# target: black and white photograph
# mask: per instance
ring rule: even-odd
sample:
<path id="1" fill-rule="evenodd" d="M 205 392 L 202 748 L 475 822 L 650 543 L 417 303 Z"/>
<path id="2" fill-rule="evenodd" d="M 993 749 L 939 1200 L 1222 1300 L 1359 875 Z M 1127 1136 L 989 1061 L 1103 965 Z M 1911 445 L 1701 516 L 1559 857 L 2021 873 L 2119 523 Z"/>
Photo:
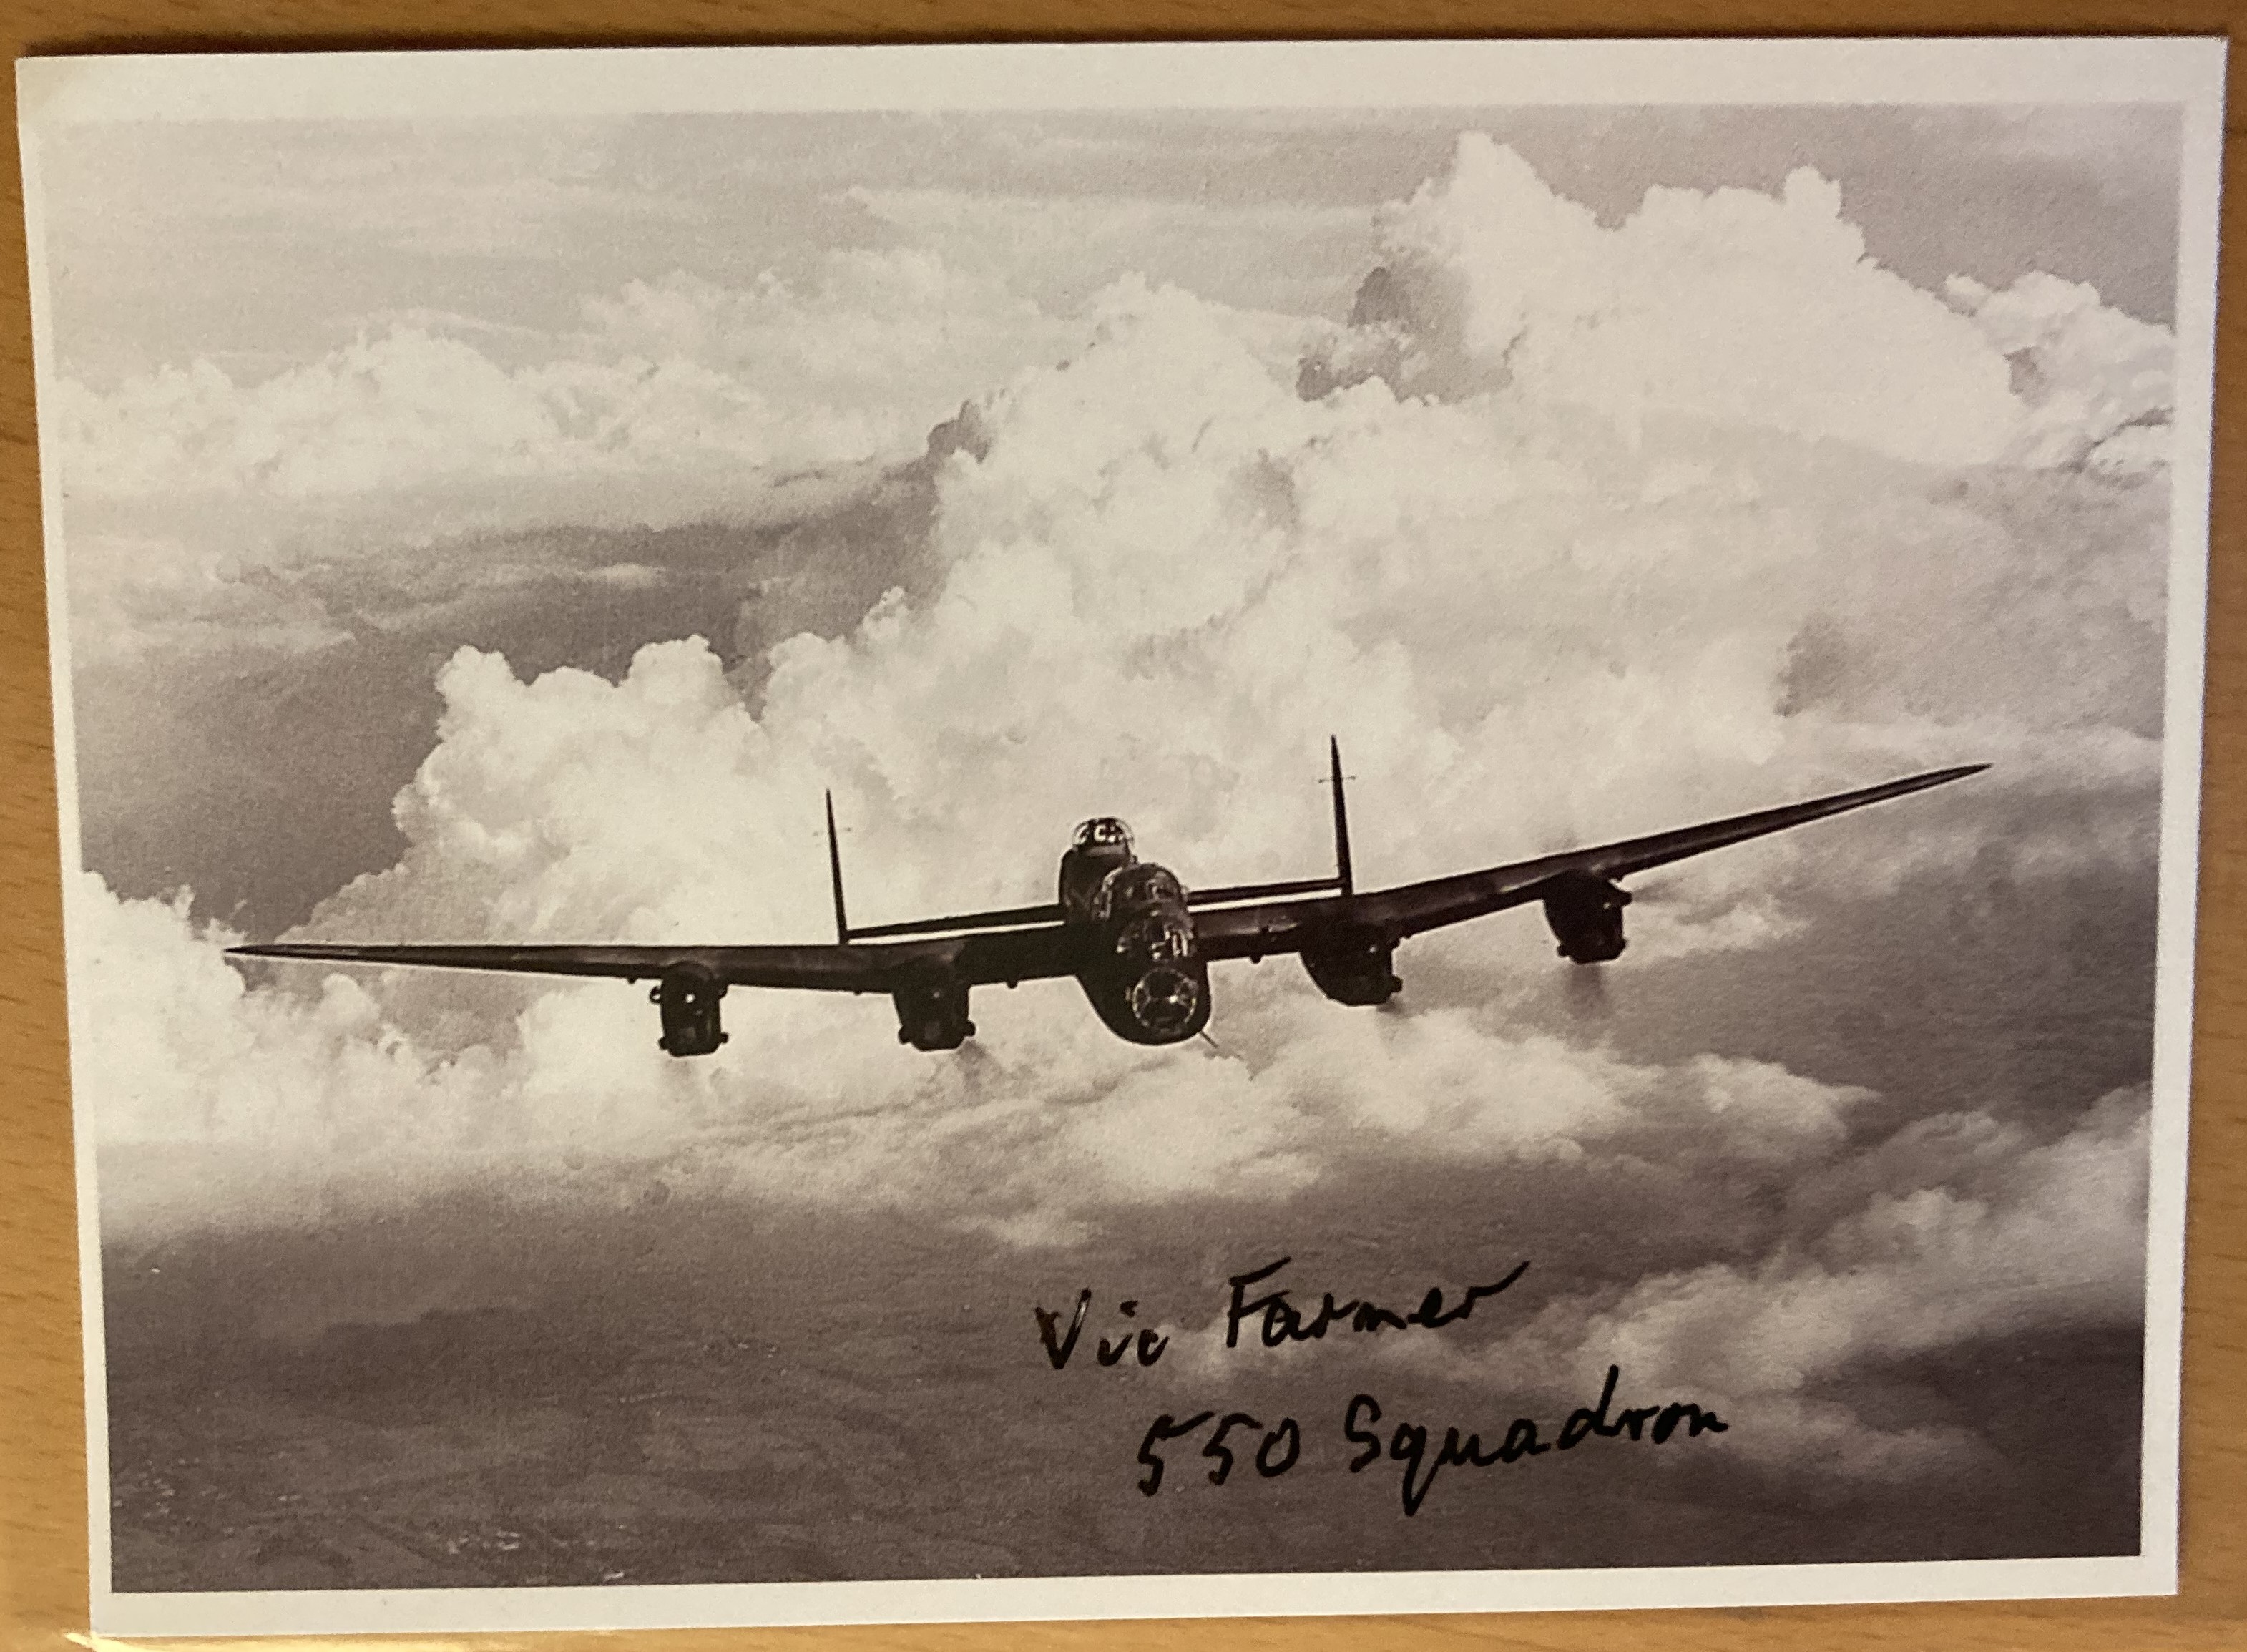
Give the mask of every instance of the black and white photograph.
<path id="1" fill-rule="evenodd" d="M 2175 1588 L 2177 1381 L 2222 42 L 2019 41 L 832 49 L 29 60 L 20 67 L 62 805 L 72 1075 L 79 1151 L 97 1629 L 183 1634 L 1663 1605 L 2155 1593 Z"/>

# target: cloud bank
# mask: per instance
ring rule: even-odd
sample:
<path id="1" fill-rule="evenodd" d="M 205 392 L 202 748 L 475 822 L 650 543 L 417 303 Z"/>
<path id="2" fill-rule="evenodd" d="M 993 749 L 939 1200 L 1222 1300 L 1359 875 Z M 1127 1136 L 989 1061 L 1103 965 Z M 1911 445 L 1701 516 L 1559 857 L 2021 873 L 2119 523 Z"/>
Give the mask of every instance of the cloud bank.
<path id="1" fill-rule="evenodd" d="M 1845 1477 L 1895 1480 L 1972 1474 L 1987 1467 L 1970 1429 L 1958 1424 L 1869 1427 L 1831 1391 L 1861 1362 L 1900 1362 L 1957 1344 L 2024 1332 L 2133 1324 L 2141 1311 L 2145 1276 L 2147 1096 L 2141 1089 L 2107 1096 L 2068 1134 L 2044 1143 L 1977 1112 L 1942 1114 L 1909 1125 L 1867 1155 L 1798 1155 L 1785 1193 L 1790 1232 L 1772 1252 L 1751 1263 L 1712 1262 L 1553 1302 L 1526 1326 L 1468 1356 L 1431 1342 L 1411 1351 L 1448 1368 L 1447 1374 L 1508 1390 L 1595 1392 L 1611 1363 L 1649 1389 L 1690 1389 L 1740 1427 L 1738 1448 L 1767 1464 L 1822 1458 Z"/>
<path id="2" fill-rule="evenodd" d="M 545 358 L 510 369 L 466 338 L 395 324 L 304 366 L 240 386 L 207 359 L 131 379 L 105 395 L 65 380 L 54 416 L 64 472 L 72 488 L 106 498 L 256 495 L 288 502 L 445 485 L 596 478 L 642 491 L 718 474 L 837 464 L 913 452 L 931 425 L 977 390 L 1062 345 L 1070 331 L 994 279 L 964 276 L 927 252 L 905 250 L 832 252 L 814 281 L 797 287 L 768 272 L 741 290 L 680 274 L 585 300 L 584 331 L 558 339 Z"/>

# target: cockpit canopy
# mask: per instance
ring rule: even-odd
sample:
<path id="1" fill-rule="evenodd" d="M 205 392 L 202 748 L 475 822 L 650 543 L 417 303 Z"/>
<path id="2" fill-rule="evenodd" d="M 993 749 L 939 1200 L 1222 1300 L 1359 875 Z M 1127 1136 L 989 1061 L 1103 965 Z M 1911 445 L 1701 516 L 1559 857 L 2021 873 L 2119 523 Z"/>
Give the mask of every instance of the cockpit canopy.
<path id="1" fill-rule="evenodd" d="M 1081 850 L 1120 850 L 1129 853 L 1132 848 L 1132 837 L 1129 827 L 1121 820 L 1112 817 L 1097 817 L 1083 822 L 1076 829 L 1073 840 L 1073 847 Z"/>

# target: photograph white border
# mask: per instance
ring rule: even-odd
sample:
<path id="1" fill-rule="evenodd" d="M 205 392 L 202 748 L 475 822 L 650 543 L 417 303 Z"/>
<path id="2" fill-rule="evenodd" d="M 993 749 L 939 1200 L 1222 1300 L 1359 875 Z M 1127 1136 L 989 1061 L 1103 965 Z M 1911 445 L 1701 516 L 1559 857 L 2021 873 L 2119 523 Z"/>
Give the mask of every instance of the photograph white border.
<path id="1" fill-rule="evenodd" d="M 107 1451 L 97 1192 L 90 1128 L 78 1118 L 76 1163 L 86 1388 L 92 1628 L 102 1635 L 206 1635 L 1659 1608 L 2159 1594 L 2176 1590 L 2179 1381 L 2204 659 L 2218 211 L 2226 42 L 2219 37 L 1930 40 L 1457 41 L 639 49 L 26 58 L 17 72 L 35 365 L 43 390 L 57 382 L 39 139 L 58 126 L 93 122 L 386 119 L 784 112 L 1453 108 L 1574 106 L 2177 104 L 2182 112 L 2176 354 L 2150 1144 L 2140 1554 L 2127 1557 L 1695 1567 L 995 1579 L 574 1587 L 119 1594 L 110 1588 Z M 38 430 L 65 904 L 73 898 L 79 837 L 55 411 L 43 394 Z"/>

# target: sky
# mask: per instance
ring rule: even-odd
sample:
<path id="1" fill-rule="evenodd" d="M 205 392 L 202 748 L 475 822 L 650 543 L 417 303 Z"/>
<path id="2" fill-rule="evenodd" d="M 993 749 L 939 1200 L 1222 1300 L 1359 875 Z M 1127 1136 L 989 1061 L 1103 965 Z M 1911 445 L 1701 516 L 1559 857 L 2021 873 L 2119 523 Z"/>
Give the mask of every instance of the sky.
<path id="1" fill-rule="evenodd" d="M 1877 259 L 1927 288 L 1959 271 L 2003 287 L 2032 267 L 2093 284 L 2130 314 L 2167 322 L 2174 300 L 2177 126 L 2174 111 L 2124 106 L 2093 109 L 1796 110 L 1650 108 L 1110 115 L 644 117 L 631 120 L 479 120 L 472 142 L 443 127 L 380 123 L 126 124 L 73 128 L 43 157 L 51 192 L 72 207 L 55 223 L 57 334 L 64 372 L 99 386 L 201 357 L 241 378 L 301 365 L 392 319 L 449 320 L 502 359 L 581 324 L 584 302 L 672 271 L 737 288 L 768 273 L 800 281 L 830 249 L 924 245 L 989 267 L 1050 308 L 1073 305 L 1128 270 L 1241 306 L 1342 317 L 1372 244 L 1371 213 L 1439 170 L 1458 131 L 1484 130 L 1517 148 L 1559 190 L 1613 223 L 1634 210 L 1648 186 L 1774 189 L 1797 164 L 1849 181 L 1849 213 Z"/>
<path id="2" fill-rule="evenodd" d="M 243 1245 L 305 1277 L 304 1234 L 345 1232 L 366 1267 L 241 1329 L 299 1348 L 342 1328 L 511 1307 L 471 1282 L 394 1297 L 395 1217 L 487 1199 L 577 1233 L 644 1205 L 959 1239 L 963 1295 L 1122 1264 L 1169 1270 L 1178 1370 L 1225 1369 L 1192 1280 L 1264 1232 L 1346 1259 L 1355 1226 L 1424 1189 L 1505 1188 L 1541 1259 L 1518 1317 L 1404 1358 L 1398 1378 L 1451 1397 L 1570 1391 L 1616 1358 L 1741 1420 L 1711 1486 L 1684 1495 L 1746 1545 L 1759 1503 L 1874 1495 L 1907 1549 L 1915 1500 L 1998 1464 L 2020 1549 L 2135 1516 L 2112 1475 L 2059 1494 L 1930 1395 L 1972 1396 L 1984 1352 L 2133 1335 L 2141 1312 L 2148 945 L 2162 720 L 2176 123 L 2165 111 L 1474 112 L 1358 119 L 713 122 L 93 132 L 51 169 L 61 374 L 45 410 L 62 474 L 85 865 L 69 902 L 79 1092 L 101 1147 L 106 1239 L 174 1278 Z M 816 939 L 829 920 L 817 798 L 831 788 L 864 919 L 1038 900 L 1073 821 L 1113 811 L 1191 884 L 1302 876 L 1328 856 L 1323 743 L 1346 754 L 1361 884 L 1386 884 L 1654 829 L 1955 762 L 1993 765 L 1968 785 L 1718 856 L 1649 882 L 1622 963 L 1563 986 L 1533 913 L 1412 942 L 1396 1009 L 1344 1011 L 1282 961 L 1219 972 L 1211 1042 L 1150 1052 L 1114 1041 L 1059 983 L 979 997 L 977 1044 L 955 1059 L 900 1049 L 878 1002 L 735 994 L 727 1050 L 692 1064 L 660 1056 L 645 995 L 619 987 L 234 967 L 231 938 L 673 941 Z M 1431 1207 L 1415 1254 L 1489 1243 L 1489 1219 L 1452 1199 Z M 1660 1212 L 1660 1243 L 1625 1244 L 1615 1212 Z M 1947 998 L 1914 984 L 1955 951 Z M 2100 1403 L 2134 1405 L 2127 1359 Z M 1862 995 L 1837 959 L 1876 956 Z"/>

